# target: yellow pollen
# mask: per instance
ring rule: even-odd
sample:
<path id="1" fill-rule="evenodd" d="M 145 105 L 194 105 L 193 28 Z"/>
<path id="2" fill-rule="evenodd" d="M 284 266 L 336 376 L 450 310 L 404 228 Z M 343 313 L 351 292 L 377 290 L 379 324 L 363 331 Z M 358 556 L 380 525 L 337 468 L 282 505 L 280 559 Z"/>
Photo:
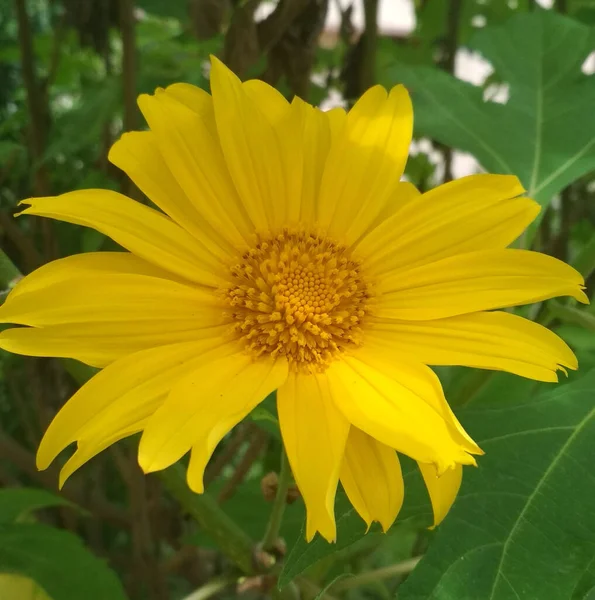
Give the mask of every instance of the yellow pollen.
<path id="1" fill-rule="evenodd" d="M 361 273 L 360 262 L 351 257 L 347 248 L 317 234 L 286 230 L 275 235 L 260 235 L 254 248 L 248 250 L 230 270 L 232 284 L 224 290 L 224 296 L 231 308 L 230 314 L 234 322 L 234 334 L 243 341 L 250 352 L 256 356 L 286 356 L 292 369 L 309 372 L 322 371 L 342 352 L 362 344 L 362 323 L 369 312 L 370 286 Z"/>

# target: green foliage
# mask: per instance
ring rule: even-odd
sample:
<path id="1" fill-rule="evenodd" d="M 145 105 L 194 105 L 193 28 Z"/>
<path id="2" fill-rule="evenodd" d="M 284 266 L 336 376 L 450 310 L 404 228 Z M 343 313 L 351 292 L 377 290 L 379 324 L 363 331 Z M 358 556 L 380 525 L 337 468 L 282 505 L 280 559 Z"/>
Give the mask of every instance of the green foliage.
<path id="1" fill-rule="evenodd" d="M 0 529 L 0 570 L 18 573 L 29 577 L 40 584 L 53 600 L 79 600 L 83 598 L 91 600 L 126 600 L 126 594 L 114 573 L 101 561 L 88 552 L 79 539 L 66 531 L 62 531 L 40 524 L 1 524 Z"/>
<path id="2" fill-rule="evenodd" d="M 13 523 L 26 517 L 33 511 L 43 508 L 58 506 L 70 506 L 70 503 L 61 497 L 41 489 L 33 488 L 11 488 L 0 490 L 0 524 Z"/>
<path id="3" fill-rule="evenodd" d="M 396 524 L 385 534 L 376 523 L 368 531 L 340 488 L 336 499 L 337 543 L 331 545 L 319 536 L 306 543 L 303 501 L 293 493 L 279 531 L 283 542 L 262 548 L 274 504 L 262 478 L 278 471 L 281 440 L 273 393 L 215 450 L 205 496 L 189 490 L 182 465 L 145 478 L 136 464 L 136 440 L 122 441 L 74 474 L 61 492 L 53 491 L 58 472 L 37 473 L 34 452 L 52 414 L 98 370 L 72 360 L 51 361 L 0 354 L 0 600 L 189 600 L 211 598 L 364 599 L 435 600 L 595 600 L 594 458 L 595 304 L 585 307 L 563 300 L 524 309 L 522 314 L 555 330 L 576 351 L 582 369 L 554 387 L 507 374 L 456 367 L 436 368 L 450 402 L 470 433 L 486 451 L 477 469 L 466 469 L 461 494 L 445 522 L 434 531 L 428 496 L 416 464 L 402 456 L 406 500 Z M 346 16 L 337 36 L 327 29 L 318 47 L 315 15 L 285 23 L 268 41 L 250 19 L 258 2 L 205 0 L 66 1 L 26 1 L 32 66 L 23 55 L 24 38 L 12 2 L 0 4 L 0 303 L 19 277 L 51 259 L 80 252 L 115 249 L 116 245 L 94 230 L 33 219 L 12 220 L 19 199 L 91 187 L 115 189 L 147 202 L 106 159 L 110 145 L 129 127 L 145 127 L 131 96 L 184 80 L 208 90 L 208 56 L 212 53 L 229 61 L 242 78 L 265 78 L 289 99 L 297 91 L 314 105 L 327 102 L 330 93 L 356 100 L 364 53 L 370 53 L 379 84 L 405 83 L 413 95 L 417 146 L 407 165 L 406 177 L 424 191 L 440 183 L 455 150 L 467 151 L 486 171 L 515 174 L 543 207 L 542 220 L 521 243 L 572 263 L 585 277 L 590 295 L 595 274 L 595 78 L 580 71 L 584 60 L 595 46 L 593 0 L 558 0 L 554 10 L 541 11 L 533 0 L 415 0 L 416 26 L 410 34 L 383 30 L 360 43 Z M 480 86 L 453 77 L 452 61 L 460 50 L 479 52 L 493 70 Z M 244 29 L 229 27 L 236 10 L 247 16 Z M 509 99 L 495 103 L 494 93 L 506 89 Z M 124 13 L 130 8 L 132 27 L 126 27 Z M 310 9 L 325 3 L 309 0 Z"/>
<path id="4" fill-rule="evenodd" d="M 595 80 L 582 74 L 581 65 L 593 48 L 593 30 L 573 20 L 546 11 L 515 16 L 502 25 L 486 28 L 476 34 L 470 46 L 480 51 L 493 65 L 499 78 L 510 86 L 510 99 L 506 105 L 484 101 L 485 91 L 434 68 L 409 67 L 403 66 L 395 67 L 393 80 L 405 83 L 413 94 L 417 131 L 447 145 L 473 154 L 487 171 L 499 173 L 514 173 L 521 179 L 529 194 L 545 206 L 566 186 L 595 167 L 595 123 L 592 110 L 595 103 Z"/>
<path id="5" fill-rule="evenodd" d="M 595 435 L 595 409 L 592 398 L 595 381 L 595 372 L 591 371 L 573 383 L 557 389 L 544 391 L 522 405 L 500 408 L 471 408 L 459 414 L 464 425 L 471 430 L 486 453 L 480 468 L 467 475 L 454 508 L 419 566 L 402 587 L 399 597 L 405 600 L 433 598 L 437 600 L 504 600 L 516 598 L 544 598 L 555 600 L 586 598 L 595 591 L 595 573 L 592 568 L 592 558 L 595 551 L 595 506 L 589 499 L 595 495 L 595 480 L 592 475 L 593 440 Z"/>
<path id="6" fill-rule="evenodd" d="M 40 524 L 30 522 L 32 512 L 44 508 L 73 506 L 67 500 L 44 490 L 38 489 L 15 488 L 0 490 L 0 573 L 19 574 L 21 579 L 3 579 L 0 574 L 0 590 L 4 593 L 2 597 L 11 600 L 12 594 L 28 592 L 32 600 L 43 600 L 42 592 L 32 582 L 39 584 L 52 600 L 79 600 L 84 597 L 93 600 L 126 600 L 126 595 L 117 577 L 105 564 L 90 553 L 78 538 L 70 533 Z M 13 600 L 29 600 L 25 598 L 13 596 Z"/>

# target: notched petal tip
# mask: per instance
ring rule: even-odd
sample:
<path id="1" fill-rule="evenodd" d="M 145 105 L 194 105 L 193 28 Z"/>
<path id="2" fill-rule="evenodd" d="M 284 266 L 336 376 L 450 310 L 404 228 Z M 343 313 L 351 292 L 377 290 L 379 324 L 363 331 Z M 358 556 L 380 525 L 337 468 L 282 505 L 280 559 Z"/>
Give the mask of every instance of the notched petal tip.
<path id="1" fill-rule="evenodd" d="M 314 518 L 309 514 L 307 512 L 306 525 L 306 540 L 308 543 L 312 541 L 318 532 L 328 543 L 336 543 L 337 531 L 334 516 L 330 515 L 325 515 L 320 518 Z"/>
<path id="2" fill-rule="evenodd" d="M 576 293 L 571 296 L 575 298 L 575 299 L 583 304 L 587 304 L 586 305 L 590 304 L 590 300 L 588 296 L 586 294 L 584 290 L 586 290 L 586 286 L 584 284 L 580 284 L 578 289 Z"/>

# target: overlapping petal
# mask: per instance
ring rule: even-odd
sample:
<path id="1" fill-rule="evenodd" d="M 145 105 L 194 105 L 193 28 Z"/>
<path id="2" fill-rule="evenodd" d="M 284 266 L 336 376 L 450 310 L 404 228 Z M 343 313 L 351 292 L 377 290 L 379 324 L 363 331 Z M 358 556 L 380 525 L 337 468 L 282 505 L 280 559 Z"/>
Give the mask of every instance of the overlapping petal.
<path id="1" fill-rule="evenodd" d="M 556 370 L 576 369 L 578 365 L 574 354 L 563 340 L 543 326 L 513 314 L 502 312 L 480 312 L 430 321 L 381 320 L 371 323 L 365 343 L 379 346 L 383 351 L 394 352 L 429 365 L 456 365 L 507 371 L 522 376 L 541 381 L 558 381 Z"/>
<path id="2" fill-rule="evenodd" d="M 81 190 L 54 197 L 32 198 L 21 202 L 30 206 L 20 214 L 31 214 L 47 217 L 93 228 L 108 236 L 125 248 L 145 260 L 186 279 L 207 286 L 217 286 L 221 284 L 221 262 L 205 248 L 203 244 L 163 214 L 115 192 L 107 190 Z"/>
<path id="3" fill-rule="evenodd" d="M 376 313 L 378 317 L 411 320 L 428 320 L 536 302 L 559 296 L 571 296 L 581 302 L 588 303 L 588 299 L 583 291 L 584 279 L 576 270 L 559 260 L 544 254 L 524 250 L 505 249 L 471 252 L 450 257 L 415 268 L 405 268 L 394 271 L 379 280 L 377 287 L 379 295 Z"/>
<path id="4" fill-rule="evenodd" d="M 404 484 L 400 464 L 395 450 L 376 440 L 353 425 L 350 430 L 341 467 L 340 480 L 351 503 L 369 527 L 373 521 L 379 521 L 385 533 L 395 520 L 402 506 L 404 495 Z"/>
<path id="5" fill-rule="evenodd" d="M 208 204 L 199 205 L 188 197 L 169 168 L 160 151 L 156 134 L 151 131 L 125 133 L 110 149 L 108 157 L 111 162 L 123 171 L 148 198 L 178 224 L 203 243 L 207 250 L 224 261 L 229 255 L 234 255 L 237 251 L 230 242 L 224 231 L 217 231 L 204 216 L 205 211 L 212 210 Z"/>
<path id="6" fill-rule="evenodd" d="M 81 442 L 83 459 L 88 460 L 105 447 L 105 441 L 119 436 L 122 431 L 137 430 L 139 423 L 153 414 L 165 399 L 166 395 L 179 379 L 192 370 L 203 360 L 202 355 L 207 352 L 225 353 L 234 352 L 219 337 L 172 345 L 165 347 L 153 348 L 129 355 L 111 364 L 101 371 L 80 388 L 58 413 L 49 426 L 40 444 L 37 455 L 37 466 L 41 469 L 47 468 L 60 452 L 73 442 Z M 81 463 L 80 457 L 75 461 L 78 467 Z"/>
<path id="7" fill-rule="evenodd" d="M 405 267 L 412 268 L 448 257 L 478 250 L 503 249 L 513 242 L 536 217 L 540 209 L 539 205 L 531 199 L 519 196 L 525 191 L 517 178 L 512 176 L 483 174 L 469 176 L 437 187 L 407 203 L 401 203 L 391 215 L 364 237 L 357 246 L 357 251 L 365 260 L 367 269 L 377 277 Z"/>
<path id="8" fill-rule="evenodd" d="M 256 228 L 261 232 L 297 223 L 296 207 L 300 206 L 302 178 L 303 148 L 302 144 L 303 112 L 301 104 L 297 102 L 283 110 L 281 101 L 276 92 L 266 90 L 259 84 L 246 88 L 235 75 L 218 60 L 212 58 L 211 85 L 217 130 L 227 167 L 238 193 Z M 290 217 L 296 218 L 296 223 L 290 223 Z"/>
<path id="9" fill-rule="evenodd" d="M 334 401 L 339 409 L 351 423 L 379 441 L 419 461 L 436 464 L 440 473 L 456 464 L 474 464 L 474 460 L 463 446 L 463 434 L 458 435 L 438 408 L 440 401 L 436 396 L 435 383 L 430 377 L 421 378 L 419 370 L 409 369 L 407 364 L 396 365 L 393 372 L 386 373 L 353 356 L 347 356 L 342 360 L 331 363 L 327 373 Z M 468 442 L 467 447 L 471 451 L 472 443 Z"/>
<path id="10" fill-rule="evenodd" d="M 339 411 L 332 400 L 328 382 L 325 374 L 302 374 L 290 373 L 286 383 L 278 389 L 277 404 L 281 433 L 291 468 L 305 503 L 307 511 L 306 526 L 306 537 L 309 542 L 317 531 L 328 541 L 334 541 L 336 537 L 336 527 L 334 515 L 334 503 L 345 446 L 349 430 L 349 422 Z"/>
<path id="11" fill-rule="evenodd" d="M 155 137 L 159 151 L 179 186 L 198 212 L 210 226 L 226 238 L 233 247 L 242 248 L 250 237 L 253 227 L 237 194 L 227 169 L 215 127 L 212 101 L 209 95 L 196 89 L 196 105 L 194 109 L 179 100 L 179 94 L 167 90 L 156 90 L 154 96 L 140 95 L 138 104 Z"/>
<path id="12" fill-rule="evenodd" d="M 28 293 L 23 293 L 13 298 L 9 297 L 0 310 L 0 322 L 12 323 L 40 327 L 81 323 L 118 323 L 172 321 L 186 320 L 190 326 L 197 328 L 216 326 L 224 322 L 223 312 L 216 296 L 201 289 L 170 280 L 143 275 L 119 274 L 115 275 L 78 275 Z"/>
<path id="13" fill-rule="evenodd" d="M 354 242 L 373 224 L 388 202 L 398 200 L 396 189 L 405 166 L 412 134 L 413 118 L 411 102 L 407 90 L 402 86 L 396 86 L 389 94 L 380 86 L 375 86 L 366 92 L 348 113 L 346 123 L 330 150 L 322 179 L 318 204 L 318 222 L 323 227 L 328 228 L 329 234 L 341 241 Z"/>
<path id="14" fill-rule="evenodd" d="M 40 267 L 20 280 L 8 296 L 7 302 L 12 301 L 22 294 L 42 289 L 60 282 L 64 282 L 73 277 L 80 276 L 89 276 L 113 274 L 130 274 L 143 275 L 175 280 L 176 276 L 128 252 L 87 252 L 89 253 L 78 254 L 52 261 Z"/>
<path id="15" fill-rule="evenodd" d="M 223 437 L 259 403 L 269 394 L 283 384 L 287 377 L 288 367 L 285 359 L 263 359 L 256 362 L 239 347 L 235 346 L 234 351 L 223 356 L 203 354 L 200 366 L 178 381 L 169 394 L 165 403 L 151 418 L 145 427 L 139 448 L 139 462 L 145 473 L 166 468 L 178 460 L 192 448 L 192 461 L 188 473 L 188 482 L 194 491 L 203 492 L 202 475 L 205 467 L 216 446 Z"/>
<path id="16" fill-rule="evenodd" d="M 6 329 L 0 333 L 0 348 L 13 353 L 31 356 L 70 358 L 78 360 L 88 365 L 102 368 L 120 358 L 142 350 L 176 343 L 196 341 L 208 337 L 226 337 L 229 330 L 229 325 L 201 328 L 195 322 L 185 319 L 166 321 L 159 320 L 155 322 L 144 320 L 117 322 L 64 324 L 46 327 L 26 327 Z"/>

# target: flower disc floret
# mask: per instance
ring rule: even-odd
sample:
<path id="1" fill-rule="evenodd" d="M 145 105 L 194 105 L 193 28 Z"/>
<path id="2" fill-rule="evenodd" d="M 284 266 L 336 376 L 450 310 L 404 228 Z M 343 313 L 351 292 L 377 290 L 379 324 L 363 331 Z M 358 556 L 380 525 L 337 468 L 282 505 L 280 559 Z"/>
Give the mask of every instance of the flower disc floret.
<path id="1" fill-rule="evenodd" d="M 351 256 L 347 248 L 322 235 L 310 232 L 284 230 L 276 235 L 259 235 L 255 246 L 244 253 L 240 261 L 231 268 L 233 284 L 225 290 L 225 296 L 232 310 L 230 314 L 234 322 L 234 330 L 254 355 L 286 356 L 294 370 L 321 371 L 338 355 L 347 349 L 362 344 L 362 323 L 369 312 L 370 286 L 362 274 L 360 262 Z"/>

